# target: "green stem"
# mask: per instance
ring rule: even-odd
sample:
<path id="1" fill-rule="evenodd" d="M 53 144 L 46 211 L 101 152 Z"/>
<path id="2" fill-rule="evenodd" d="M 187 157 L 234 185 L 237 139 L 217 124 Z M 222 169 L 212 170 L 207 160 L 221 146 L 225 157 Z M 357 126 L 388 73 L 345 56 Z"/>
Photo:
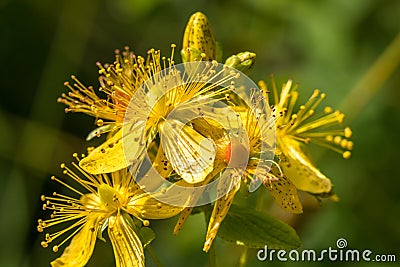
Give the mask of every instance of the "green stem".
<path id="1" fill-rule="evenodd" d="M 242 267 L 246 266 L 248 259 L 248 252 L 249 248 L 248 247 L 244 247 L 242 250 L 240 257 L 239 266 Z"/>
<path id="2" fill-rule="evenodd" d="M 163 265 L 157 256 L 154 250 L 150 244 L 149 243 L 146 247 L 146 248 L 153 260 L 156 265 L 156 266 L 161 267 L 163 267 Z"/>
<path id="3" fill-rule="evenodd" d="M 376 60 L 364 75 L 348 94 L 339 106 L 341 111 L 346 114 L 346 122 L 357 117 L 357 116 L 363 109 L 378 91 L 384 83 L 396 69 L 400 63 L 400 32 L 394 39 L 380 56 Z M 325 154 L 327 150 L 325 150 L 313 159 L 316 161 Z"/>
<path id="4" fill-rule="evenodd" d="M 255 210 L 257 211 L 261 211 L 263 209 L 264 201 L 264 197 L 262 188 L 261 188 L 256 192 L 258 193 Z M 248 261 L 248 253 L 249 249 L 248 247 L 244 247 L 241 252 L 239 263 L 239 266 L 242 267 L 246 266 Z"/>
<path id="5" fill-rule="evenodd" d="M 209 256 L 209 266 L 212 267 L 217 267 L 216 256 L 216 240 L 214 240 L 213 243 L 210 248 L 208 252 Z"/>
<path id="6" fill-rule="evenodd" d="M 344 99 L 340 106 L 342 111 L 351 118 L 356 117 L 363 109 L 378 91 L 384 83 L 396 69 L 400 63 L 400 33 L 399 33 L 364 75 L 361 79 Z"/>
<path id="7" fill-rule="evenodd" d="M 215 244 L 217 240 L 215 238 L 208 252 L 209 258 L 209 266 L 211 267 L 215 267 L 217 266 L 216 259 L 216 246 Z M 203 210 L 206 226 L 207 228 L 207 226 L 211 217 L 211 207 L 212 206 L 208 205 L 204 207 L 203 206 Z"/>

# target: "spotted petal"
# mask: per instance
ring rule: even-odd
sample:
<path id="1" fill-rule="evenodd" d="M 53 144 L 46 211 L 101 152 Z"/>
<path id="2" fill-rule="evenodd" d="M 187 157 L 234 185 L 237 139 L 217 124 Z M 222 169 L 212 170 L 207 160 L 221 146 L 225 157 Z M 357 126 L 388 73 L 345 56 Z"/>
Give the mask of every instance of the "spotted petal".
<path id="1" fill-rule="evenodd" d="M 89 155 L 81 160 L 79 164 L 86 172 L 93 174 L 110 173 L 125 168 L 134 162 L 131 162 L 138 158 L 144 147 L 142 143 L 142 139 L 144 124 L 143 122 L 138 122 L 137 124 L 133 125 L 131 130 L 125 128 L 120 130 L 114 135 L 92 151 Z"/>
<path id="2" fill-rule="evenodd" d="M 233 200 L 236 193 L 240 187 L 240 178 L 241 176 L 236 169 L 231 169 L 225 171 L 219 181 L 218 186 L 217 192 L 218 196 L 222 195 L 222 197 L 216 200 L 211 217 L 210 219 L 206 236 L 206 240 L 204 245 L 203 250 L 207 252 L 209 250 L 221 224 L 228 212 Z"/>
<path id="3" fill-rule="evenodd" d="M 178 221 L 174 228 L 174 234 L 176 235 L 179 233 L 183 226 L 186 221 L 193 210 L 194 205 L 196 204 L 206 188 L 206 187 L 203 186 L 207 184 L 214 178 L 214 176 L 218 173 L 223 169 L 220 168 L 214 164 L 214 168 L 213 170 L 206 178 L 203 182 L 196 184 L 197 188 L 194 192 L 193 190 L 192 193 L 188 194 L 187 193 L 183 194 L 187 200 L 187 207 L 183 209 L 179 216 Z M 195 186 L 192 184 L 190 184 L 183 180 L 181 180 L 177 182 L 170 188 L 172 188 L 176 185 L 184 187 L 186 187 Z M 182 203 L 182 200 L 179 202 Z"/>
<path id="4" fill-rule="evenodd" d="M 293 213 L 298 214 L 303 212 L 301 203 L 299 199 L 295 185 L 288 179 L 283 175 L 281 175 L 274 171 L 267 174 L 268 179 L 264 180 L 265 187 L 267 187 L 276 203 L 282 208 L 287 211 Z M 273 167 L 272 170 L 277 169 Z"/>

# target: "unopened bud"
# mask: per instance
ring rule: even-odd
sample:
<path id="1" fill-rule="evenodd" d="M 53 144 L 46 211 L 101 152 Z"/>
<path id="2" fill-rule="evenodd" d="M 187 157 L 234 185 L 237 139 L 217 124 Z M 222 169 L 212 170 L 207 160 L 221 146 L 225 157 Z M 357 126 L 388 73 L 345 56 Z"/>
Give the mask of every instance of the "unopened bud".
<path id="1" fill-rule="evenodd" d="M 235 55 L 233 55 L 226 60 L 225 65 L 235 68 L 240 71 L 244 73 L 249 72 L 253 67 L 255 63 L 256 58 L 256 54 L 251 52 L 242 52 Z"/>
<path id="2" fill-rule="evenodd" d="M 209 61 L 216 59 L 216 53 L 217 47 L 215 39 L 210 25 L 207 18 L 202 12 L 197 12 L 191 16 L 185 30 L 183 41 L 183 47 L 181 51 L 182 60 L 184 63 L 188 62 L 204 60 Z"/>

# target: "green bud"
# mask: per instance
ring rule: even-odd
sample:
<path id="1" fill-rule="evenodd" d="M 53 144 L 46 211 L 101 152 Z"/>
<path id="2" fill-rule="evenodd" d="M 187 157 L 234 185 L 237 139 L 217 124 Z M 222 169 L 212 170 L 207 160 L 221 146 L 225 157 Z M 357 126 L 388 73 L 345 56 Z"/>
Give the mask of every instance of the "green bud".
<path id="1" fill-rule="evenodd" d="M 182 61 L 184 62 L 188 62 L 204 60 L 209 61 L 216 59 L 216 53 L 217 47 L 215 39 L 210 25 L 207 18 L 202 12 L 197 12 L 191 16 L 187 25 L 185 31 L 183 39 L 183 47 L 181 51 Z"/>
<path id="2" fill-rule="evenodd" d="M 240 71 L 244 73 L 249 72 L 253 67 L 255 63 L 256 58 L 256 54 L 251 52 L 243 52 L 236 54 L 238 55 L 233 55 L 230 57 L 225 61 L 225 65 L 235 68 Z"/>

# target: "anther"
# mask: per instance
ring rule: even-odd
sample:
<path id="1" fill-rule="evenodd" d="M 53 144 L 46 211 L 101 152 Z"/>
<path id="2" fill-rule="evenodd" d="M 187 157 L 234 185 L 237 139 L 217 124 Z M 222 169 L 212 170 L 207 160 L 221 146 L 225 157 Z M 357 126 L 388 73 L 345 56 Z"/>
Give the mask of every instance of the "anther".
<path id="1" fill-rule="evenodd" d="M 345 139 L 344 139 L 340 142 L 340 146 L 343 148 L 346 148 L 347 146 L 347 142 L 349 142 Z"/>
<path id="2" fill-rule="evenodd" d="M 337 118 L 339 123 L 343 123 L 344 117 L 345 115 L 339 112 L 337 112 Z"/>
<path id="3" fill-rule="evenodd" d="M 334 141 L 335 144 L 339 145 L 342 139 L 340 136 L 335 136 L 333 141 Z"/>
<path id="4" fill-rule="evenodd" d="M 347 147 L 345 147 L 349 150 L 352 150 L 353 148 L 353 142 L 351 141 L 347 141 Z"/>
<path id="5" fill-rule="evenodd" d="M 344 133 L 346 138 L 350 138 L 352 136 L 352 132 L 350 128 L 348 127 L 347 126 L 344 130 Z"/>
<path id="6" fill-rule="evenodd" d="M 348 159 L 351 155 L 351 152 L 349 151 L 345 151 L 342 155 L 344 159 Z"/>

